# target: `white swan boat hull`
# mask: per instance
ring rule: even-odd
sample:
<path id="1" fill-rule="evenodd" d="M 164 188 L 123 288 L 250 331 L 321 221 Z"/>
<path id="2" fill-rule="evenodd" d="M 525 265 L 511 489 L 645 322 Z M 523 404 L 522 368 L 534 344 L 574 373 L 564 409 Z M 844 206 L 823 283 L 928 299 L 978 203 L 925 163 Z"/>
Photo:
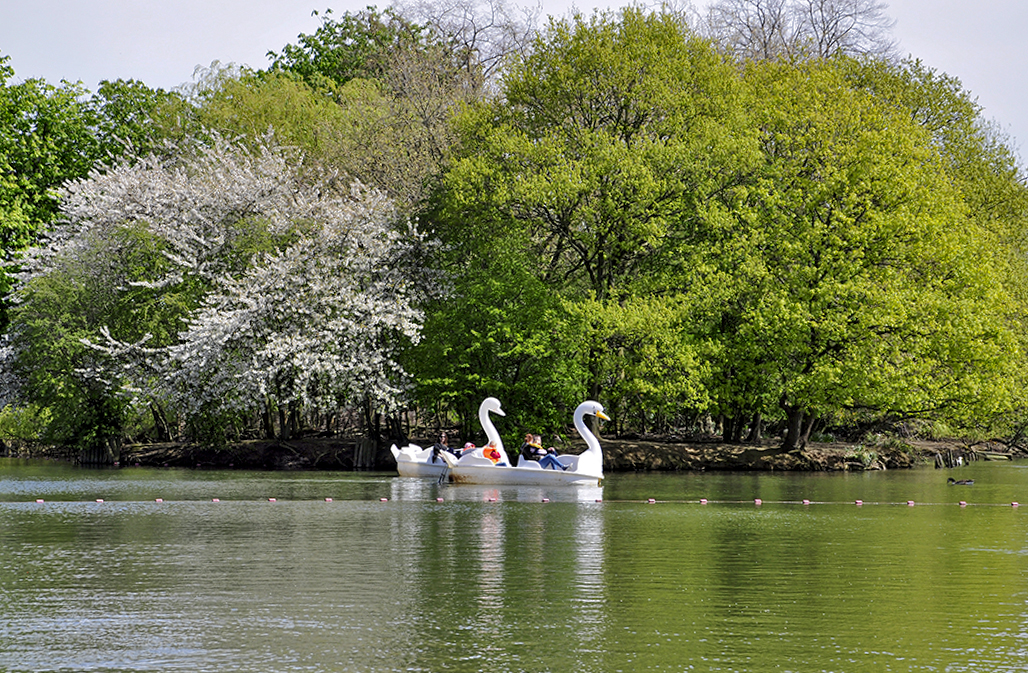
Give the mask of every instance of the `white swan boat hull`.
<path id="1" fill-rule="evenodd" d="M 449 454 L 440 454 L 444 460 L 435 462 L 431 448 L 425 449 L 413 444 L 400 448 L 393 444 L 391 451 L 396 461 L 398 474 L 402 477 L 439 478 L 450 468 L 445 458 L 456 459 Z"/>
<path id="2" fill-rule="evenodd" d="M 494 485 L 599 485 L 603 478 L 602 474 L 579 472 L 568 470 L 564 471 L 535 467 L 462 466 L 458 465 L 447 472 L 443 478 L 447 482 L 458 484 Z"/>

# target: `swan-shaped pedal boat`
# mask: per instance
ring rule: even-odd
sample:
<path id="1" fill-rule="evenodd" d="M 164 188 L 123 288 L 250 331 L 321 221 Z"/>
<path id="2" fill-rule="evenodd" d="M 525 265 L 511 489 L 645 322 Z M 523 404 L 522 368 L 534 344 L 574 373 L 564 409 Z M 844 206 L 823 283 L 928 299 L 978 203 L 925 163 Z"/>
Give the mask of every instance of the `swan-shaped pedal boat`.
<path id="1" fill-rule="evenodd" d="M 603 459 L 601 446 L 597 438 L 587 427 L 584 420 L 585 415 L 594 415 L 605 420 L 610 420 L 604 413 L 602 405 L 589 399 L 577 407 L 574 414 L 575 427 L 588 446 L 582 454 L 559 454 L 556 459 L 565 466 L 564 470 L 544 468 L 536 461 L 527 460 L 520 456 L 517 465 L 513 467 L 503 467 L 497 465 L 486 465 L 482 461 L 463 455 L 443 477 L 451 483 L 499 485 L 554 485 L 599 484 L 603 478 Z"/>
<path id="2" fill-rule="evenodd" d="M 499 464 L 510 465 L 510 461 L 505 452 L 502 440 L 488 414 L 493 413 L 504 416 L 499 400 L 494 397 L 488 397 L 480 404 L 479 419 L 488 439 L 488 445 L 464 452 L 460 458 L 447 451 L 440 451 L 436 457 L 431 447 L 426 449 L 412 443 L 400 448 L 393 444 L 390 449 L 396 461 L 398 473 L 402 477 L 429 477 L 439 479 L 462 460 L 472 463 L 494 466 Z M 498 452 L 492 456 L 499 458 L 496 462 L 486 456 L 485 452 L 491 448 Z"/>
<path id="3" fill-rule="evenodd" d="M 444 455 L 445 466 L 423 462 L 432 459 L 431 450 L 414 452 L 405 453 L 411 446 L 393 450 L 401 476 L 430 476 L 453 483 L 495 485 L 556 485 L 599 484 L 603 478 L 603 464 L 602 449 L 597 438 L 586 426 L 584 418 L 588 413 L 609 421 L 600 403 L 589 400 L 579 405 L 573 415 L 576 429 L 588 446 L 582 454 L 559 454 L 556 459 L 565 466 L 564 470 L 543 468 L 538 461 L 527 460 L 520 456 L 516 466 L 512 466 L 504 450 L 502 442 L 488 416 L 489 410 L 504 415 L 496 398 L 487 398 L 480 408 L 480 420 L 490 440 L 490 446 L 478 448 L 457 458 L 451 455 Z M 495 461 L 484 455 L 491 447 L 497 449 L 501 457 Z M 422 462 L 415 463 L 415 456 L 421 457 Z"/>

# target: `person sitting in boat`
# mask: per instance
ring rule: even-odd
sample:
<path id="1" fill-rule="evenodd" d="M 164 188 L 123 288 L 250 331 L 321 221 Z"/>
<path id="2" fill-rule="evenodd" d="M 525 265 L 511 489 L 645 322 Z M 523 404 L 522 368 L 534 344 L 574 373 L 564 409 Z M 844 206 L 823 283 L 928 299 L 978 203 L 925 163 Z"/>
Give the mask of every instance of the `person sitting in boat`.
<path id="1" fill-rule="evenodd" d="M 505 467 L 508 465 L 504 462 L 501 462 L 503 455 L 496 447 L 494 443 L 491 442 L 483 448 L 482 451 L 483 456 L 493 462 L 497 467 Z"/>
<path id="2" fill-rule="evenodd" d="M 432 462 L 443 462 L 439 455 L 440 451 L 445 451 L 451 453 L 459 458 L 462 452 L 459 448 L 451 448 L 448 444 L 448 434 L 443 431 L 440 435 L 439 441 L 431 447 L 433 451 L 432 458 Z"/>
<path id="3" fill-rule="evenodd" d="M 556 449 L 542 449 L 541 436 L 528 433 L 525 437 L 525 441 L 521 448 L 521 454 L 525 460 L 539 461 L 540 467 L 553 469 L 566 470 L 566 468 L 556 457 Z"/>

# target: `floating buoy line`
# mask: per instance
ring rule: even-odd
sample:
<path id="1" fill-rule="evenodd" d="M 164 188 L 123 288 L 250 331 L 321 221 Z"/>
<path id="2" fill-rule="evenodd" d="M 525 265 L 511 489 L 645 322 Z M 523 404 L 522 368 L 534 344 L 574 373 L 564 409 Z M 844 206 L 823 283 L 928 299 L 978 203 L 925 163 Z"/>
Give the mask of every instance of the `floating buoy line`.
<path id="1" fill-rule="evenodd" d="M 957 502 L 917 502 L 913 500 L 902 502 L 870 502 L 859 499 L 852 501 L 814 501 L 809 499 L 768 501 L 758 498 L 751 500 L 710 500 L 706 498 L 695 500 L 658 500 L 654 497 L 643 500 L 605 500 L 597 498 L 594 503 L 605 502 L 623 504 L 640 503 L 644 504 L 711 505 L 743 505 L 750 504 L 756 507 L 766 505 L 798 505 L 802 506 L 845 505 L 860 507 L 869 506 L 895 506 L 920 507 L 957 506 L 964 508 L 969 506 L 978 507 L 1004 507 L 1019 508 L 1019 502 L 1015 501 L 1008 503 L 969 503 L 964 500 Z M 101 498 L 94 499 L 96 504 L 125 504 L 145 502 L 160 504 L 176 502 L 187 503 L 197 503 L 202 502 L 219 503 L 223 501 L 216 497 L 208 500 L 195 500 L 167 501 L 162 498 L 143 501 L 134 500 L 114 501 Z M 50 501 L 40 498 L 33 501 L 37 504 L 56 503 L 81 503 L 94 501 L 59 500 Z M 228 502 L 243 503 L 265 502 L 272 503 L 280 502 L 275 496 L 258 500 L 237 500 Z M 498 499 L 494 496 L 488 496 L 477 502 L 495 503 Z M 443 497 L 436 497 L 433 502 L 440 503 L 447 502 Z M 324 503 L 334 503 L 333 497 L 324 497 Z M 386 497 L 381 497 L 377 500 L 382 503 L 387 503 L 391 500 Z M 540 502 L 544 504 L 552 501 L 544 496 Z M 468 500 L 454 500 L 453 502 L 476 502 Z M 402 500 L 399 502 L 420 502 L 415 500 Z M 291 502 L 311 502 L 308 500 L 296 500 Z M 12 503 L 21 501 L 6 501 Z"/>

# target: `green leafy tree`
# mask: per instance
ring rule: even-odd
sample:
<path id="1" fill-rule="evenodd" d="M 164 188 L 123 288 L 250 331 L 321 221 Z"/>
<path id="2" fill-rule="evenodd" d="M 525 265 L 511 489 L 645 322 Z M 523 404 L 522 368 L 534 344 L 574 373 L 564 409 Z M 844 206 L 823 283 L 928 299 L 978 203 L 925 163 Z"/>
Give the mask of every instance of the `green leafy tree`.
<path id="1" fill-rule="evenodd" d="M 427 28 L 391 9 L 380 12 L 370 7 L 359 13 L 348 13 L 337 20 L 326 14 L 321 27 L 312 35 L 301 35 L 296 45 L 286 45 L 281 54 L 269 53 L 274 63 L 261 78 L 274 83 L 276 75 L 289 74 L 306 84 L 317 97 L 336 101 L 340 109 L 324 116 L 320 123 L 310 126 L 318 135 L 319 155 L 328 164 L 388 192 L 406 210 L 420 202 L 440 171 L 442 162 L 455 141 L 450 122 L 455 109 L 483 95 L 484 69 L 488 68 L 477 59 L 488 55 L 470 51 L 466 41 L 442 31 L 442 26 Z"/>
<path id="2" fill-rule="evenodd" d="M 322 18 L 322 25 L 312 34 L 300 34 L 297 44 L 286 45 L 280 52 L 269 51 L 268 56 L 272 62 L 272 69 L 291 71 L 316 88 L 322 88 L 329 82 L 342 85 L 356 78 L 379 79 L 387 69 L 394 55 L 416 48 L 425 38 L 424 28 L 405 19 L 392 9 L 378 10 L 372 5 L 361 11 L 344 13 L 340 19 L 334 19 L 332 11 L 328 10 Z"/>
<path id="3" fill-rule="evenodd" d="M 59 209 L 58 190 L 68 181 L 85 177 L 96 164 L 112 164 L 128 150 L 144 153 L 154 146 L 156 125 L 150 122 L 175 100 L 175 96 L 133 81 L 102 82 L 97 94 L 91 96 L 81 85 L 64 82 L 58 87 L 36 78 L 12 85 L 6 81 L 14 72 L 4 64 L 6 57 L 0 63 L 0 245 L 7 258 L 37 241 L 40 234 L 55 223 Z M 5 297 L 10 288 L 10 278 L 5 268 L 0 274 L 0 295 Z"/>
<path id="4" fill-rule="evenodd" d="M 66 180 L 84 176 L 88 173 L 98 155 L 98 144 L 94 134 L 94 117 L 82 100 L 89 93 L 79 85 L 65 82 L 59 87 L 38 79 L 30 79 L 21 83 L 0 85 L 0 160 L 3 170 L 2 179 L 16 195 L 7 199 L 20 212 L 12 222 L 28 222 L 28 227 L 0 230 L 0 242 L 6 251 L 15 250 L 31 243 L 42 226 L 54 220 L 59 208 L 56 192 Z"/>
<path id="5" fill-rule="evenodd" d="M 445 253 L 449 292 L 426 306 L 426 320 L 422 341 L 406 355 L 417 386 L 416 393 L 420 408 L 433 413 L 441 421 L 454 417 L 467 438 L 476 426 L 478 405 L 485 396 L 495 396 L 503 402 L 506 415 L 500 431 L 512 441 L 520 439 L 525 431 L 552 433 L 567 426 L 571 413 L 583 395 L 583 378 L 579 362 L 562 347 L 560 298 L 535 275 L 535 263 L 517 235 L 497 235 L 486 241 L 458 235 L 457 231 L 468 231 L 455 225 L 445 231 L 448 245 Z"/>
<path id="6" fill-rule="evenodd" d="M 512 65 L 505 79 L 502 100 L 470 110 L 461 120 L 462 154 L 453 161 L 444 179 L 443 197 L 448 209 L 448 222 L 491 223 L 459 230 L 467 240 L 486 241 L 502 224 L 506 235 L 518 235 L 533 264 L 530 271 L 554 293 L 572 302 L 589 301 L 609 317 L 620 313 L 606 306 L 652 290 L 652 275 L 668 265 L 681 264 L 681 252 L 713 194 L 724 187 L 733 166 L 753 155 L 743 138 L 737 136 L 736 74 L 705 42 L 688 34 L 673 17 L 630 9 L 619 15 L 603 14 L 550 22 L 523 60 Z M 572 342 L 588 370 L 583 391 L 597 397 L 608 374 L 603 370 L 606 330 L 587 330 Z"/>
<path id="7" fill-rule="evenodd" d="M 139 331 L 153 324 L 143 318 L 151 302 L 142 302 L 141 290 L 125 291 L 141 272 L 161 260 L 150 239 L 129 227 L 117 237 L 84 236 L 72 255 L 64 256 L 52 273 L 34 277 L 19 289 L 19 300 L 12 310 L 10 336 L 17 347 L 4 366 L 17 375 L 18 389 L 5 391 L 5 402 L 49 410 L 41 442 L 84 449 L 117 448 L 129 414 L 128 400 L 117 394 L 121 381 L 101 374 L 109 370 L 107 357 L 86 345 L 83 341 L 97 338 L 99 326 L 111 326 L 129 339 L 141 338 Z"/>
<path id="8" fill-rule="evenodd" d="M 627 430 L 665 432 L 680 425 L 684 417 L 711 406 L 707 390 L 709 376 L 705 345 L 695 338 L 693 300 L 682 293 L 625 296 L 618 301 L 601 302 L 592 300 L 564 301 L 563 342 L 558 345 L 561 353 L 577 353 L 580 358 L 592 356 L 596 360 L 577 363 L 582 371 L 601 372 L 605 398 L 610 400 L 608 412 L 615 423 L 614 432 Z M 577 345 L 583 342 L 603 344 L 603 349 L 584 354 Z"/>
<path id="9" fill-rule="evenodd" d="M 895 106 L 909 114 L 911 120 L 926 132 L 940 155 L 952 182 L 958 190 L 964 207 L 965 228 L 976 233 L 974 244 L 977 267 L 999 280 L 1008 299 L 1005 326 L 1016 334 L 1018 345 L 1010 349 L 1010 355 L 1025 353 L 1028 300 L 1028 236 L 1028 192 L 1024 171 L 1005 136 L 983 120 L 981 107 L 958 79 L 930 68 L 920 61 L 911 59 L 902 62 L 854 61 L 845 63 L 847 79 L 887 105 Z M 994 415 L 981 413 L 963 421 L 978 426 L 1011 417 L 1023 419 L 1027 405 L 1022 392 L 1028 363 L 1007 364 L 1001 387 L 993 385 L 983 391 L 1002 391 L 1014 413 Z M 1008 429 L 1017 434 L 1017 427 Z M 1023 428 L 1025 422 L 1016 421 Z"/>
<path id="10" fill-rule="evenodd" d="M 905 111 L 877 103 L 871 96 L 848 85 L 836 64 L 810 63 L 799 66 L 766 63 L 749 67 L 746 77 L 761 105 L 754 107 L 765 162 L 734 211 L 739 217 L 715 236 L 715 255 L 732 281 L 715 328 L 722 336 L 722 395 L 726 405 L 774 401 L 789 423 L 783 449 L 802 445 L 815 419 L 836 409 L 861 406 L 899 414 L 960 413 L 972 405 L 981 411 L 1003 404 L 1002 371 L 1017 348 L 1006 322 L 1010 302 L 994 272 L 976 265 L 976 249 L 985 240 L 979 227 L 964 217 L 964 205 L 928 135 L 916 126 Z"/>
<path id="11" fill-rule="evenodd" d="M 169 135 L 177 112 L 183 104 L 182 96 L 178 93 L 152 88 L 137 80 L 120 80 L 101 80 L 96 92 L 87 100 L 87 108 L 91 111 L 93 119 L 93 134 L 97 143 L 97 160 L 107 165 L 113 165 L 121 157 L 127 154 L 143 156 L 160 149 L 162 143 Z"/>

